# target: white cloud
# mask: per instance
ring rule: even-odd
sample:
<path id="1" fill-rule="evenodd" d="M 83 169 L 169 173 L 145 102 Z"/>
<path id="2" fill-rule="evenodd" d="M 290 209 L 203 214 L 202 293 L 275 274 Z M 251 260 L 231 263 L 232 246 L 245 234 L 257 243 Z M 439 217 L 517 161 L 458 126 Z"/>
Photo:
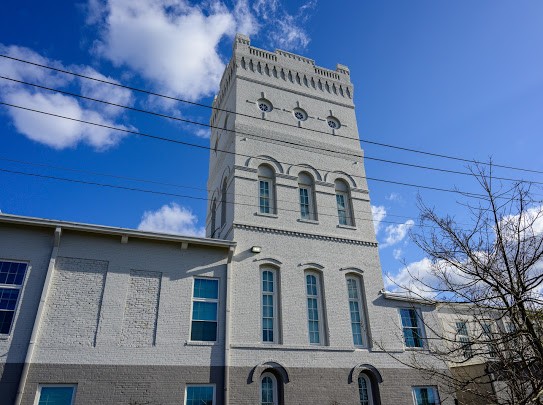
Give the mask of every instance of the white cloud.
<path id="1" fill-rule="evenodd" d="M 236 32 L 252 35 L 262 33 L 268 40 L 268 44 L 290 50 L 305 48 L 309 42 L 309 37 L 302 27 L 316 2 L 310 1 L 298 8 L 297 15 L 289 14 L 278 0 L 266 1 L 257 0 L 251 5 L 249 0 L 237 0 L 230 9 L 221 1 L 211 0 L 200 5 L 193 5 L 185 0 L 102 0 L 89 0 L 87 6 L 88 22 L 99 25 L 101 37 L 96 43 L 95 51 L 118 66 L 126 67 L 151 82 L 158 91 L 193 100 L 216 93 L 225 64 L 217 49 L 223 39 L 233 37 Z"/>
<path id="2" fill-rule="evenodd" d="M 381 228 L 381 222 L 386 216 L 386 210 L 384 206 L 373 206 L 372 204 L 371 209 L 372 214 L 374 229 L 375 232 L 377 236 L 377 234 Z"/>
<path id="3" fill-rule="evenodd" d="M 380 248 L 384 248 L 393 245 L 402 241 L 407 235 L 409 230 L 414 224 L 413 220 L 410 219 L 405 222 L 406 223 L 394 225 L 389 225 L 385 228 L 385 232 L 386 236 L 384 243 L 380 245 Z"/>
<path id="4" fill-rule="evenodd" d="M 116 145 L 126 134 L 120 131 L 50 116 L 13 107 L 8 107 L 7 111 L 17 131 L 33 140 L 57 149 L 74 147 L 81 143 L 86 143 L 99 151 Z M 115 122 L 122 114 L 122 109 L 80 99 L 59 93 L 26 86 L 13 82 L 2 80 L 0 84 L 0 99 L 8 103 L 50 113 L 56 114 L 122 129 L 129 128 Z M 132 95 L 130 91 L 60 73 L 8 59 L 2 58 L 0 62 L 0 72 L 11 78 L 61 89 L 71 86 L 78 85 L 83 95 L 112 102 L 130 105 L 132 101 Z M 27 48 L 0 44 L 0 52 L 18 58 L 76 72 L 110 81 L 115 81 L 86 66 L 71 66 L 67 68 L 58 61 L 48 59 Z"/>
<path id="5" fill-rule="evenodd" d="M 191 210 L 172 202 L 168 205 L 164 205 L 159 209 L 155 211 L 145 211 L 139 224 L 138 229 L 147 231 L 186 235 L 189 236 L 197 236 L 201 237 L 205 236 L 205 227 L 197 227 L 198 218 L 193 214 Z"/>
<path id="6" fill-rule="evenodd" d="M 398 248 L 393 250 L 393 255 L 394 259 L 398 260 L 402 257 L 403 253 L 403 252 L 402 248 Z"/>
<path id="7" fill-rule="evenodd" d="M 426 287 L 426 285 L 434 285 L 438 282 L 433 273 L 433 266 L 431 260 L 426 257 L 419 261 L 411 263 L 400 269 L 398 273 L 394 276 L 389 274 L 385 277 L 385 288 L 395 292 L 402 292 L 421 297 L 430 298 L 434 298 L 436 294 L 435 290 L 432 288 Z"/>
<path id="8" fill-rule="evenodd" d="M 402 198 L 400 194 L 393 192 L 386 197 L 385 198 L 390 201 L 398 202 L 402 200 Z"/>

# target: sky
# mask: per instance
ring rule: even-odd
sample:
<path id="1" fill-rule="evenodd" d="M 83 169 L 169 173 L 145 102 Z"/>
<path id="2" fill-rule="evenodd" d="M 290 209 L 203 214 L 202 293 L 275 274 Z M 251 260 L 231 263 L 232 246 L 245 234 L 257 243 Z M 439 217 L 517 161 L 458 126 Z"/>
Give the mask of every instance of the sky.
<path id="1" fill-rule="evenodd" d="M 283 49 L 313 58 L 319 66 L 334 69 L 338 62 L 350 67 L 360 137 L 365 154 L 370 195 L 385 282 L 389 288 L 406 277 L 406 269 L 429 271 L 429 261 L 408 237 L 418 226 L 417 196 L 443 214 L 452 214 L 460 222 L 467 219 L 462 195 L 393 183 L 480 192 L 473 177 L 383 162 L 375 159 L 467 172 L 467 163 L 377 145 L 372 142 L 449 155 L 543 172 L 543 3 L 539 0 L 459 0 L 307 1 L 243 0 L 194 2 L 166 0 L 122 0 L 54 1 L 21 0 L 3 4 L 0 20 L 0 54 L 21 59 L 210 106 L 229 56 L 236 31 L 249 35 L 253 46 L 270 50 Z M 138 136 L 134 132 L 158 135 L 208 147 L 210 129 L 180 121 L 184 119 L 208 124 L 210 109 L 108 85 L 0 57 L 0 118 L 0 209 L 3 213 L 202 236 L 205 228 L 208 151 Z M 59 90 L 177 117 L 171 120 L 77 98 Z M 497 176 L 542 182 L 541 174 L 509 169 L 496 169 Z M 94 126 L 4 105 L 15 105 L 101 124 Z M 53 91 L 21 84 L 7 78 L 29 82 L 57 90 Z M 169 195 L 130 190 L 135 188 L 165 193 Z M 87 183 L 109 184 L 122 189 Z"/>

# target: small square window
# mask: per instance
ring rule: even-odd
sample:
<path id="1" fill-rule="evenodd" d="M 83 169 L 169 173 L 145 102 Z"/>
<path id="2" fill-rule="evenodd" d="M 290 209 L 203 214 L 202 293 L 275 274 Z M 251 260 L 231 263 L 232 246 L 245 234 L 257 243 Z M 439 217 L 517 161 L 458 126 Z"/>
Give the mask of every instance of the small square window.
<path id="1" fill-rule="evenodd" d="M 186 389 L 185 398 L 185 405 L 215 405 L 215 385 L 187 385 Z"/>
<path id="2" fill-rule="evenodd" d="M 76 389 L 76 385 L 62 385 L 39 385 L 35 405 L 72 405 L 74 401 Z"/>

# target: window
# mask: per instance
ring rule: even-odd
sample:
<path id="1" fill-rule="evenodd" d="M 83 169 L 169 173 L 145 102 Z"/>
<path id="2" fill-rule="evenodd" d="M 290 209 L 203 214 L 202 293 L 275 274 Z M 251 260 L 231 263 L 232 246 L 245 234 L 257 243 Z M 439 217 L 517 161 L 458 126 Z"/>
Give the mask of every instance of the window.
<path id="1" fill-rule="evenodd" d="M 318 275 L 314 273 L 306 273 L 306 284 L 307 302 L 308 320 L 309 340 L 310 344 L 324 344 L 323 327 L 322 295 L 322 291 L 320 283 L 320 279 Z"/>
<path id="2" fill-rule="evenodd" d="M 259 202 L 259 212 L 263 214 L 275 214 L 274 185 L 275 173 L 271 167 L 267 165 L 260 165 L 258 169 Z"/>
<path id="3" fill-rule="evenodd" d="M 371 389 L 371 384 L 367 376 L 361 373 L 358 378 L 358 389 L 359 393 L 360 405 L 369 405 L 373 404 Z"/>
<path id="4" fill-rule="evenodd" d="M 349 192 L 349 186 L 342 180 L 336 180 L 335 183 L 336 198 L 338 217 L 338 221 L 340 225 L 353 226 L 354 222 L 351 215 L 350 203 Z"/>
<path id="5" fill-rule="evenodd" d="M 367 346 L 367 342 L 366 329 L 364 320 L 364 309 L 361 285 L 357 276 L 347 276 L 347 285 L 349 305 L 351 324 L 354 345 L 360 347 Z"/>
<path id="6" fill-rule="evenodd" d="M 403 331 L 404 343 L 406 347 L 415 348 L 424 348 L 422 329 L 421 325 L 421 319 L 416 309 L 410 308 L 401 308 L 400 312 L 402 327 Z"/>
<path id="7" fill-rule="evenodd" d="M 437 388 L 433 387 L 414 387 L 413 389 L 414 405 L 439 405 L 440 403 Z"/>
<path id="8" fill-rule="evenodd" d="M 216 227 L 216 202 L 214 199 L 211 206 L 211 222 L 210 237 L 212 237 L 213 238 L 215 233 Z"/>
<path id="9" fill-rule="evenodd" d="M 36 403 L 38 405 L 72 405 L 75 397 L 76 385 L 39 385 L 38 388 L 37 397 L 38 399 Z"/>
<path id="10" fill-rule="evenodd" d="M 215 385 L 187 385 L 186 389 L 185 398 L 185 405 L 215 405 Z"/>
<path id="11" fill-rule="evenodd" d="M 227 179 L 225 178 L 223 182 L 221 193 L 221 227 L 225 225 L 226 224 L 226 220 L 227 206 L 226 207 L 227 201 Z"/>
<path id="12" fill-rule="evenodd" d="M 466 359 L 473 357 L 473 352 L 471 340 L 468 333 L 467 322 L 463 321 L 456 322 L 456 326 L 457 340 L 461 343 L 460 347 L 462 352 L 463 357 Z"/>
<path id="13" fill-rule="evenodd" d="M 497 356 L 497 350 L 496 345 L 494 341 L 492 327 L 491 323 L 483 323 L 482 326 L 483 338 L 488 342 L 487 345 L 487 352 L 488 356 L 493 358 Z"/>
<path id="14" fill-rule="evenodd" d="M 199 278 L 194 278 L 193 304 L 192 313 L 191 336 L 191 341 L 217 341 L 218 290 L 219 284 L 217 279 Z"/>
<path id="15" fill-rule="evenodd" d="M 299 190 L 300 212 L 302 219 L 311 220 L 316 220 L 316 214 L 314 194 L 314 182 L 312 176 L 305 172 L 299 173 Z"/>
<path id="16" fill-rule="evenodd" d="M 14 320 L 15 314 L 27 267 L 26 263 L 6 261 L 0 261 L 0 334 L 9 334 Z"/>
<path id="17" fill-rule="evenodd" d="M 272 343 L 278 341 L 278 329 L 277 325 L 278 321 L 277 306 L 277 292 L 276 271 L 267 267 L 262 272 L 262 341 Z"/>
<path id="18" fill-rule="evenodd" d="M 261 380 L 261 398 L 260 405 L 278 405 L 278 398 L 277 381 L 274 375 L 268 372 L 263 374 Z"/>

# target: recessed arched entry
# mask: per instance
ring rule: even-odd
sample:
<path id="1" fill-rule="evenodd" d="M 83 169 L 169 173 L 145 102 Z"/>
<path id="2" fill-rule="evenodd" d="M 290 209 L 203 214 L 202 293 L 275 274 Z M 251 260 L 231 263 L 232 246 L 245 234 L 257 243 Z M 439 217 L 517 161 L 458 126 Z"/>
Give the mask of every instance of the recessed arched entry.
<path id="1" fill-rule="evenodd" d="M 358 396 L 361 405 L 381 405 L 380 397 L 379 386 L 383 381 L 382 376 L 376 368 L 368 364 L 361 364 L 354 367 L 349 374 L 348 383 L 357 385 Z"/>
<path id="2" fill-rule="evenodd" d="M 263 405 L 284 405 L 284 385 L 290 382 L 289 374 L 286 368 L 280 364 L 272 361 L 268 361 L 255 366 L 251 371 L 248 378 L 248 383 L 250 384 L 255 383 L 258 387 L 258 396 L 259 400 L 258 404 Z"/>

